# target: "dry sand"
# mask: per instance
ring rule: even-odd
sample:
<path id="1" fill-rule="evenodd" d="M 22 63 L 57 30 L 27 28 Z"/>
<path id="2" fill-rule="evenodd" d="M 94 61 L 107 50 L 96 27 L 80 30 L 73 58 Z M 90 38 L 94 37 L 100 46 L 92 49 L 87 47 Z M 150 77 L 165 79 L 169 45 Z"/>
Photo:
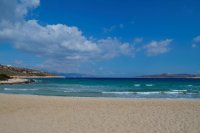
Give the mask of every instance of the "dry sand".
<path id="1" fill-rule="evenodd" d="M 97 98 L 75 98 L 55 97 L 35 96 L 13 95 L 0 94 L 0 133 L 200 133 L 200 100 L 166 100 L 152 99 L 154 100 L 146 99 L 119 99 Z"/>

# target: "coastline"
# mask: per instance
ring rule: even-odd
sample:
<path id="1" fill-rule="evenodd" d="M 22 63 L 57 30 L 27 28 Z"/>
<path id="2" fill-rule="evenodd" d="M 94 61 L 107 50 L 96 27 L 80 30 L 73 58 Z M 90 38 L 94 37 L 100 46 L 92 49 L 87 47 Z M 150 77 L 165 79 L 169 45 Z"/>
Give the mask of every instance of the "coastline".
<path id="1" fill-rule="evenodd" d="M 34 81 L 26 79 L 18 78 L 12 78 L 7 80 L 1 81 L 0 80 L 0 85 L 3 84 L 17 84 L 30 83 L 34 82 Z"/>
<path id="2" fill-rule="evenodd" d="M 0 131 L 5 133 L 12 132 L 22 133 L 29 132 L 36 132 L 40 133 L 47 132 L 51 133 L 58 132 L 71 132 L 75 133 L 90 132 L 102 132 L 107 133 L 114 132 L 118 133 L 125 132 L 142 132 L 146 133 L 161 132 L 174 132 L 178 133 L 187 132 L 198 133 L 200 130 L 199 124 L 200 120 L 200 100 L 186 99 L 129 99 L 107 98 L 100 98 L 68 97 L 46 96 L 22 95 L 4 94 L 0 94 Z"/>
<path id="3" fill-rule="evenodd" d="M 13 78 L 18 78 L 23 79 L 26 78 L 24 79 L 35 78 L 64 78 L 64 76 L 10 76 Z"/>
<path id="4" fill-rule="evenodd" d="M 13 78 L 6 80 L 0 81 L 0 85 L 3 84 L 16 84 L 31 83 L 35 81 L 31 80 L 33 78 L 64 78 L 64 76 L 10 76 Z"/>

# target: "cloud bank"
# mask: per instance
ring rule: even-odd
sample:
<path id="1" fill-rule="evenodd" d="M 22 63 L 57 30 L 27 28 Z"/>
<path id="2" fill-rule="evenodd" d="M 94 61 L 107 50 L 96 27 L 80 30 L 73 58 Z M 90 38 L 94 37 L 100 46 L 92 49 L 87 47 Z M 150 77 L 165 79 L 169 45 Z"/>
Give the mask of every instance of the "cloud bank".
<path id="1" fill-rule="evenodd" d="M 22 50 L 36 54 L 36 55 L 45 56 L 49 58 L 53 58 L 63 60 L 87 60 L 95 58 L 96 59 L 108 59 L 113 58 L 117 56 L 124 55 L 128 56 L 134 54 L 134 48 L 128 43 L 124 43 L 115 38 L 111 38 L 101 39 L 94 41 L 90 40 L 82 34 L 82 31 L 77 27 L 68 26 L 64 24 L 47 25 L 43 26 L 39 24 L 38 20 L 26 20 L 25 18 L 29 10 L 36 8 L 40 5 L 40 0 L 22 0 L 18 1 L 14 0 L 6 1 L 8 0 L 2 0 L 0 3 L 0 8 L 5 14 L 0 14 L 0 39 L 8 41 L 13 43 L 16 48 Z"/>
<path id="2" fill-rule="evenodd" d="M 14 45 L 14 47 L 20 50 L 28 52 L 38 56 L 45 57 L 46 61 L 39 66 L 49 66 L 53 68 L 57 68 L 62 65 L 62 67 L 71 64 L 72 68 L 76 68 L 73 66 L 78 62 L 96 60 L 105 60 L 114 58 L 120 56 L 127 56 L 132 57 L 141 49 L 146 52 L 148 56 L 153 56 L 161 54 L 166 53 L 170 50 L 169 46 L 173 40 L 169 39 L 158 41 L 154 41 L 147 43 L 144 47 L 141 45 L 136 45 L 140 48 L 135 48 L 134 44 L 139 44 L 143 43 L 143 37 L 135 38 L 132 43 L 120 41 L 118 38 L 113 38 L 109 37 L 101 39 L 96 39 L 92 40 L 83 35 L 82 31 L 78 27 L 74 26 L 70 26 L 63 24 L 54 24 L 40 25 L 39 20 L 31 19 L 26 19 L 27 16 L 30 10 L 37 8 L 40 4 L 40 0 L 1 0 L 0 3 L 0 41 L 7 41 Z M 58 66 L 54 66 L 48 64 L 54 64 L 51 62 L 55 62 L 60 65 Z M 113 26 L 106 31 L 111 31 L 117 27 Z M 124 28 L 124 24 L 120 24 L 117 28 Z M 194 40 L 199 42 L 199 37 Z"/>

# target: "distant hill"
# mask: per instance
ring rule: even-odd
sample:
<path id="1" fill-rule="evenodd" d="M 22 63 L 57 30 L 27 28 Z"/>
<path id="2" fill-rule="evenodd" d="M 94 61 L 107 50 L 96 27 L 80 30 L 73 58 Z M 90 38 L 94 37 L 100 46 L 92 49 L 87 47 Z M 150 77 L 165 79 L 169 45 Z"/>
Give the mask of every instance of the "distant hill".
<path id="1" fill-rule="evenodd" d="M 138 76 L 138 78 L 200 78 L 200 75 L 190 74 L 172 74 L 165 73 L 161 74 L 149 75 Z"/>
<path id="2" fill-rule="evenodd" d="M 41 72 L 43 71 L 36 70 L 25 68 L 21 68 L 15 67 L 8 65 L 1 65 L 0 63 L 0 74 L 5 74 L 9 76 L 53 76 L 55 75 L 45 72 Z"/>

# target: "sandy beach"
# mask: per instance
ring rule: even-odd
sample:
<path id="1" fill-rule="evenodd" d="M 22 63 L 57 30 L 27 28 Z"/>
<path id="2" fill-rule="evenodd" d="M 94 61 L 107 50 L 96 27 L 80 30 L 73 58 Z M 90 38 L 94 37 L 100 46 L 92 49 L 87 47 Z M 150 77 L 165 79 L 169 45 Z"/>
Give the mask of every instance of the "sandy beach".
<path id="1" fill-rule="evenodd" d="M 77 98 L 55 97 L 20 95 L 12 95 L 0 94 L 0 132 L 3 133 L 68 133 L 66 132 L 75 133 L 135 133 L 185 133 L 199 133 L 200 129 L 200 100 L 178 100 L 142 99 L 129 99 L 95 98 Z"/>
<path id="2" fill-rule="evenodd" d="M 34 82 L 28 79 L 35 78 L 63 78 L 63 76 L 11 76 L 12 78 L 7 80 L 1 81 L 0 80 L 0 84 L 16 84 L 29 83 Z"/>
<path id="3" fill-rule="evenodd" d="M 25 83 L 29 83 L 31 82 L 27 79 L 15 78 L 11 78 L 13 79 L 9 79 L 4 81 L 0 81 L 0 84 L 18 84 Z"/>
<path id="4" fill-rule="evenodd" d="M 38 79 L 36 78 L 64 78 L 64 76 L 10 76 L 13 78 L 6 80 L 0 81 L 0 84 L 16 84 L 31 83 L 35 81 L 31 80 L 30 79 L 34 78 Z"/>

